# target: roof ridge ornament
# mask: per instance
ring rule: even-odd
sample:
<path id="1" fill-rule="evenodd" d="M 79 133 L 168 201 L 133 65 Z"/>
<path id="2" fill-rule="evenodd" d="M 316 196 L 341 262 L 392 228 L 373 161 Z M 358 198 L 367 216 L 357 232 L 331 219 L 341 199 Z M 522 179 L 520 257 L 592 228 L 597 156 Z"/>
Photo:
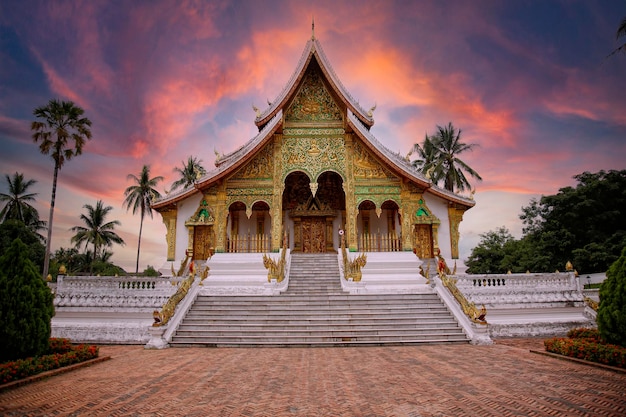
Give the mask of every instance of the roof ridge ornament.
<path id="1" fill-rule="evenodd" d="M 314 16 L 312 16 L 312 33 L 311 40 L 315 40 L 314 25 L 315 27 L 314 20 Z"/>

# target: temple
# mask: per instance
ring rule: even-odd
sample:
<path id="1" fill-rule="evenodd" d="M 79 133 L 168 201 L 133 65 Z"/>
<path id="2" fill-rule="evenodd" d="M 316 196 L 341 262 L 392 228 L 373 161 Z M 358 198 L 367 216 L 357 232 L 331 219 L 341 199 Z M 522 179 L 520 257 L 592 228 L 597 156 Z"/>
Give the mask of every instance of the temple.
<path id="1" fill-rule="evenodd" d="M 390 151 L 372 133 L 374 107 L 366 110 L 350 95 L 333 70 L 314 34 L 307 42 L 295 71 L 278 97 L 263 110 L 255 108 L 258 134 L 237 150 L 217 157 L 214 169 L 196 180 L 195 186 L 167 195 L 151 205 L 161 214 L 167 229 L 167 262 L 181 262 L 187 255 L 197 262 L 205 260 L 215 253 L 277 253 L 285 240 L 291 252 L 317 253 L 338 251 L 341 234 L 350 252 L 413 252 L 421 259 L 433 258 L 439 253 L 447 259 L 459 259 L 459 226 L 464 212 L 474 206 L 474 200 L 440 188 L 414 168 L 407 157 Z"/>
<path id="2" fill-rule="evenodd" d="M 565 334 L 570 328 L 594 326 L 596 308 L 583 293 L 580 280 L 570 264 L 564 273 L 479 275 L 456 274 L 444 261 L 459 258 L 459 226 L 465 211 L 475 206 L 474 200 L 441 189 L 412 166 L 408 158 L 390 151 L 371 134 L 374 108 L 366 111 L 348 93 L 332 69 L 317 39 L 312 35 L 290 80 L 274 101 L 263 111 L 255 109 L 258 134 L 234 152 L 217 157 L 216 169 L 197 179 L 194 185 L 153 202 L 152 207 L 160 213 L 166 226 L 167 256 L 159 277 L 75 277 L 59 275 L 53 286 L 56 316 L 52 320 L 52 335 L 82 342 L 117 343 L 143 343 L 148 349 L 175 346 L 355 346 L 392 344 L 451 343 L 491 344 L 491 337 Z"/>

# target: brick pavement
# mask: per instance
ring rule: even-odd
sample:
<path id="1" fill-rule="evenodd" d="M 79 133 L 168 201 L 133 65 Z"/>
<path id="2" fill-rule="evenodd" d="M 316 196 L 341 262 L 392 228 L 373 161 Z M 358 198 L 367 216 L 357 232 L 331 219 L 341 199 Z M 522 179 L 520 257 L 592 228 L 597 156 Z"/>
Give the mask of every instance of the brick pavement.
<path id="1" fill-rule="evenodd" d="M 493 346 L 448 345 L 345 348 L 173 348 L 159 351 L 145 350 L 140 346 L 102 346 L 101 355 L 112 356 L 111 360 L 0 393 L 0 416 L 47 416 L 60 415 L 83 416 L 441 416 L 626 416 L 626 375 L 530 353 L 529 348 L 541 348 L 541 339 L 517 340 L 501 340 Z"/>

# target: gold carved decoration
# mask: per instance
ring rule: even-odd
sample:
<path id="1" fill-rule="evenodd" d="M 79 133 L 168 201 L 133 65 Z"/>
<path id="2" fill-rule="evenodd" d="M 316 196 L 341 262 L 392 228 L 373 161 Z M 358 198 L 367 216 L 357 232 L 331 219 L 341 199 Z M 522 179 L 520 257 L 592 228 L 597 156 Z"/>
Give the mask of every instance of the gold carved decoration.
<path id="1" fill-rule="evenodd" d="M 364 253 L 351 260 L 347 254 L 344 236 L 343 231 L 340 231 L 341 237 L 341 250 L 343 262 L 344 278 L 346 280 L 357 282 L 361 281 L 362 277 L 361 269 L 366 265 L 367 261 L 367 255 Z"/>
<path id="2" fill-rule="evenodd" d="M 292 102 L 285 115 L 285 120 L 289 121 L 304 122 L 317 122 L 342 121 L 342 113 L 325 86 L 318 69 L 310 68 L 305 75 L 301 86 L 293 102 Z"/>
<path id="3" fill-rule="evenodd" d="M 460 235 L 459 226 L 463 218 L 464 210 L 453 207 L 448 207 L 448 213 L 450 229 L 451 251 L 451 255 L 453 259 L 459 259 L 459 243 Z"/>
<path id="4" fill-rule="evenodd" d="M 272 177 L 273 173 L 273 146 L 271 143 L 266 146 L 246 165 L 237 172 L 233 178 L 236 179 L 268 179 Z"/>
<path id="5" fill-rule="evenodd" d="M 196 211 L 185 223 L 186 226 L 207 225 L 212 225 L 214 222 L 214 218 L 212 214 L 212 210 L 204 197 L 200 202 L 198 209 Z"/>
<path id="6" fill-rule="evenodd" d="M 161 212 L 163 222 L 166 227 L 166 232 L 167 256 L 167 261 L 172 261 L 175 259 L 176 241 L 176 232 L 177 214 L 177 210 L 176 209 L 172 210 Z"/>
<path id="7" fill-rule="evenodd" d="M 353 149 L 354 149 L 354 178 L 359 179 L 386 178 L 395 178 L 392 174 L 379 163 L 362 145 L 359 141 L 355 141 Z"/>
<path id="8" fill-rule="evenodd" d="M 285 140 L 282 146 L 282 181 L 291 172 L 298 170 L 305 172 L 311 178 L 316 178 L 323 172 L 331 170 L 343 175 L 345 168 L 345 148 L 343 140 L 339 138 L 311 138 L 301 137 Z"/>
<path id="9" fill-rule="evenodd" d="M 263 255 L 263 262 L 264 266 L 268 271 L 268 282 L 275 280 L 279 283 L 283 281 L 285 276 L 286 255 L 287 249 L 287 235 L 285 234 L 283 238 L 283 244 L 282 251 L 280 257 L 277 262 L 266 254 Z"/>
<path id="10" fill-rule="evenodd" d="M 441 279 L 443 284 L 452 294 L 460 305 L 464 313 L 469 317 L 472 322 L 485 325 L 488 324 L 485 318 L 487 313 L 484 303 L 480 309 L 477 308 L 474 303 L 467 300 L 456 286 L 456 280 L 450 278 L 445 275 L 441 275 Z"/>
<path id="11" fill-rule="evenodd" d="M 190 274 L 181 284 L 175 293 L 168 300 L 160 311 L 154 309 L 153 316 L 154 322 L 153 327 L 163 326 L 168 323 L 171 318 L 174 314 L 177 306 L 184 298 L 187 294 L 195 278 L 195 270 L 194 273 Z"/>

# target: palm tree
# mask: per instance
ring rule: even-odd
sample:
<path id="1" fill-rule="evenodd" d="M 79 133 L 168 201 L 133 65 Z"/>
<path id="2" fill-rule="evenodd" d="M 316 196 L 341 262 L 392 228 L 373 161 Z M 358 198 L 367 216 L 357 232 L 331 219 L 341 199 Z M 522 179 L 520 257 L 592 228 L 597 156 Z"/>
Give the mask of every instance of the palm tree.
<path id="1" fill-rule="evenodd" d="M 423 145 L 415 144 L 414 149 L 422 159 L 417 161 L 413 161 L 413 165 L 434 182 L 438 183 L 443 180 L 445 189 L 452 192 L 456 190 L 461 191 L 472 188 L 464 173 L 465 171 L 472 177 L 478 180 L 482 180 L 481 176 L 473 169 L 464 162 L 459 159 L 458 155 L 465 151 L 472 150 L 478 144 L 466 144 L 461 142 L 461 129 L 455 129 L 451 122 L 445 127 L 437 126 L 438 131 L 435 135 L 425 138 Z"/>
<path id="2" fill-rule="evenodd" d="M 15 172 L 14 176 L 5 175 L 8 184 L 9 194 L 0 193 L 0 201 L 6 202 L 6 204 L 0 213 L 0 223 L 9 220 L 17 220 L 23 223 L 40 238 L 43 243 L 44 237 L 38 233 L 46 227 L 46 223 L 40 220 L 38 211 L 29 203 L 35 201 L 35 197 L 38 193 L 28 193 L 28 188 L 35 184 L 36 180 L 32 180 L 25 181 L 22 173 Z"/>
<path id="3" fill-rule="evenodd" d="M 150 205 L 153 200 L 162 196 L 155 188 L 158 182 L 164 180 L 161 175 L 150 179 L 150 166 L 144 165 L 140 174 L 138 177 L 132 174 L 127 175 L 127 179 L 132 179 L 136 185 L 129 186 L 124 193 L 125 198 L 124 205 L 127 211 L 132 206 L 134 215 L 139 209 L 140 215 L 140 225 L 136 266 L 136 273 L 138 273 L 138 268 L 140 253 L 140 248 L 143 223 L 146 213 L 152 218 L 152 210 Z"/>
<path id="4" fill-rule="evenodd" d="M 28 188 L 35 184 L 36 180 L 31 179 L 27 181 L 24 180 L 24 175 L 15 171 L 12 177 L 6 174 L 5 177 L 9 187 L 9 194 L 0 193 L 0 201 L 7 203 L 0 213 L 0 222 L 11 219 L 22 221 L 24 224 L 29 212 L 37 210 L 29 203 L 35 201 L 35 197 L 38 193 L 28 193 Z"/>
<path id="5" fill-rule="evenodd" d="M 182 186 L 186 188 L 193 184 L 200 177 L 206 174 L 205 168 L 200 164 L 203 160 L 200 160 L 195 157 L 189 156 L 186 164 L 183 160 L 183 169 L 176 167 L 174 168 L 174 172 L 178 172 L 181 178 L 175 181 L 172 185 L 170 190 L 173 191 Z"/>
<path id="6" fill-rule="evenodd" d="M 425 135 L 424 141 L 422 145 L 415 143 L 413 149 L 410 154 L 417 153 L 418 156 L 419 157 L 412 162 L 413 166 L 426 175 L 431 169 L 436 159 L 436 149 L 428 135 Z"/>
<path id="7" fill-rule="evenodd" d="M 58 172 L 67 160 L 81 154 L 86 139 L 91 139 L 92 135 L 90 130 L 91 122 L 88 118 L 83 117 L 84 110 L 76 105 L 71 101 L 62 101 L 51 99 L 47 105 L 36 108 L 33 113 L 35 117 L 44 121 L 33 121 L 31 125 L 32 137 L 35 143 L 39 143 L 39 147 L 42 154 L 51 155 L 55 164 L 54 168 L 52 192 L 45 255 L 43 276 L 47 277 L 49 266 L 51 239 Z M 73 146 L 67 146 L 70 138 L 73 142 Z"/>
<path id="8" fill-rule="evenodd" d="M 619 26 L 618 27 L 616 34 L 616 41 L 617 39 L 619 41 L 622 37 L 626 38 L 626 17 L 624 18 L 623 18 Z M 624 43 L 613 51 L 607 56 L 611 56 L 619 52 L 625 52 L 626 54 L 626 43 Z"/>
<path id="9" fill-rule="evenodd" d="M 71 239 L 71 242 L 76 244 L 77 247 L 84 243 L 87 250 L 87 244 L 93 244 L 93 258 L 94 260 L 101 256 L 100 249 L 110 247 L 114 243 L 125 245 L 123 239 L 114 232 L 115 227 L 122 224 L 116 220 L 109 222 L 105 222 L 106 215 L 114 208 L 110 206 L 104 207 L 102 200 L 98 200 L 95 207 L 88 204 L 83 206 L 87 211 L 87 215 L 81 214 L 80 219 L 85 223 L 86 227 L 80 226 L 72 227 L 70 230 L 76 233 Z"/>

